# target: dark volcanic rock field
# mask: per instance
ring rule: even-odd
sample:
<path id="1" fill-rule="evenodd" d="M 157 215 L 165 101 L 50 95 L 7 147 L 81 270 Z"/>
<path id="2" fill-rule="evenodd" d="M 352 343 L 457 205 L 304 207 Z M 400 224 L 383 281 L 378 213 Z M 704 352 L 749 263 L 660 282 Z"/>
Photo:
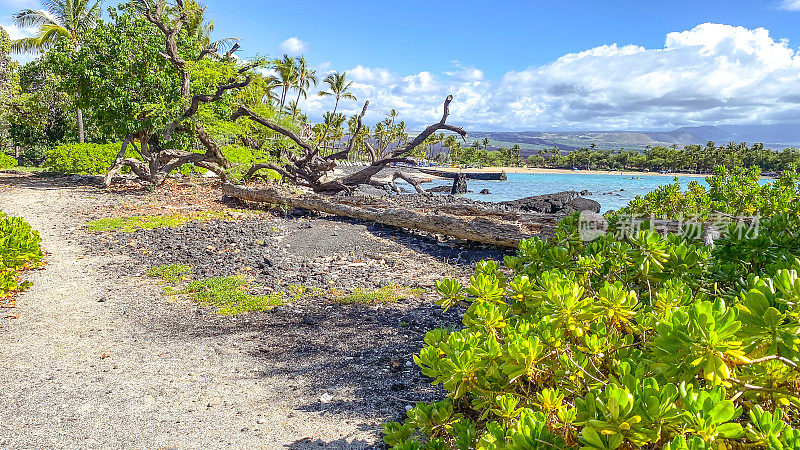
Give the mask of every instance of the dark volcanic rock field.
<path id="1" fill-rule="evenodd" d="M 175 263 L 187 264 L 194 268 L 193 278 L 241 274 L 250 277 L 262 291 L 288 291 L 289 285 L 297 284 L 320 291 L 331 290 L 373 289 L 390 284 L 422 289 L 423 295 L 386 304 L 364 305 L 341 305 L 326 295 L 297 298 L 266 312 L 233 317 L 215 317 L 211 311 L 197 308 L 204 322 L 217 323 L 223 328 L 238 326 L 260 330 L 261 339 L 253 355 L 261 360 L 265 375 L 278 375 L 286 380 L 288 392 L 304 409 L 329 413 L 354 420 L 372 417 L 376 426 L 387 419 L 400 420 L 408 406 L 417 401 L 436 401 L 445 395 L 439 386 L 433 387 L 411 358 L 422 346 L 425 332 L 438 327 L 459 328 L 463 309 L 457 307 L 445 312 L 434 303 L 433 282 L 445 277 L 457 277 L 466 282 L 476 262 L 483 259 L 500 259 L 511 251 L 452 240 L 441 241 L 435 236 L 408 232 L 375 224 L 317 215 L 282 216 L 266 213 L 256 217 L 242 220 L 191 223 L 179 228 L 141 230 L 131 233 L 95 233 L 89 243 L 98 252 L 122 252 L 129 257 L 117 270 L 143 275 L 149 267 Z"/>

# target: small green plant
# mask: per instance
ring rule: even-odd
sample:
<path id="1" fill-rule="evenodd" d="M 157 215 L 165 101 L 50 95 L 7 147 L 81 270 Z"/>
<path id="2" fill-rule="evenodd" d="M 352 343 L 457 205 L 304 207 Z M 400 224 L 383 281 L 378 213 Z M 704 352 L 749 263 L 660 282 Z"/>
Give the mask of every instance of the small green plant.
<path id="1" fill-rule="evenodd" d="M 303 298 L 315 298 L 323 296 L 325 293 L 325 291 L 319 288 L 313 287 L 308 287 L 303 285 L 297 284 L 290 284 L 286 290 L 286 294 L 290 296 L 293 301 L 297 301 Z"/>
<path id="2" fill-rule="evenodd" d="M 170 283 L 176 284 L 183 280 L 188 273 L 192 270 L 191 266 L 180 264 L 169 264 L 160 266 L 153 267 L 148 270 L 147 275 L 151 277 L 159 278 Z"/>
<path id="3" fill-rule="evenodd" d="M 394 303 L 404 298 L 415 297 L 419 297 L 423 293 L 422 289 L 399 286 L 393 284 L 389 284 L 378 289 L 372 290 L 357 288 L 353 290 L 350 294 L 333 293 L 332 297 L 337 303 L 346 304 L 377 304 Z"/>
<path id="4" fill-rule="evenodd" d="M 38 266 L 41 262 L 43 255 L 40 244 L 41 240 L 38 232 L 32 229 L 30 225 L 23 219 L 18 217 L 9 217 L 0 210 L 0 298 L 9 297 L 13 292 L 24 290 L 30 286 L 30 282 L 20 280 L 19 271 Z"/>
<path id="5" fill-rule="evenodd" d="M 181 289 L 169 292 L 175 294 L 185 294 L 191 299 L 205 306 L 216 307 L 219 315 L 228 316 L 242 313 L 264 311 L 285 303 L 283 291 L 268 295 L 254 295 L 249 292 L 250 286 L 243 277 L 230 277 L 214 277 L 193 281 L 189 283 Z"/>

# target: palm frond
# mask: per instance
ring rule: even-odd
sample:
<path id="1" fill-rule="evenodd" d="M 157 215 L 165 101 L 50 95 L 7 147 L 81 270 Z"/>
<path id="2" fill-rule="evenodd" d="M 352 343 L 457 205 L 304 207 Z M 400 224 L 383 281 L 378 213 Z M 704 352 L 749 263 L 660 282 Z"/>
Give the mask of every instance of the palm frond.
<path id="1" fill-rule="evenodd" d="M 210 43 L 207 47 L 214 49 L 219 53 L 224 55 L 227 51 L 231 49 L 239 40 L 238 38 L 227 37 L 229 38 L 224 38 Z"/>
<path id="2" fill-rule="evenodd" d="M 73 35 L 66 28 L 53 24 L 48 24 L 41 27 L 39 35 L 37 37 L 40 42 L 41 48 L 50 48 L 55 44 L 57 40 L 61 38 L 73 40 Z"/>
<path id="3" fill-rule="evenodd" d="M 16 40 L 12 41 L 9 49 L 11 53 L 17 54 L 30 53 L 35 53 L 40 49 L 38 37 L 30 37 L 28 38 L 23 38 Z"/>
<path id="4" fill-rule="evenodd" d="M 85 7 L 89 4 L 89 0 L 84 0 L 84 4 L 81 9 L 81 13 L 78 23 L 79 21 L 80 32 L 96 27 L 101 15 L 101 8 L 102 0 L 96 0 L 92 6 L 88 8 Z"/>
<path id="5" fill-rule="evenodd" d="M 38 26 L 54 22 L 50 16 L 41 10 L 24 9 L 13 15 L 12 19 L 15 25 L 22 27 L 27 27 Z"/>
<path id="6" fill-rule="evenodd" d="M 72 1 L 68 0 L 67 1 L 49 0 L 40 0 L 40 2 L 46 11 L 54 17 L 62 18 L 66 18 L 69 13 Z"/>

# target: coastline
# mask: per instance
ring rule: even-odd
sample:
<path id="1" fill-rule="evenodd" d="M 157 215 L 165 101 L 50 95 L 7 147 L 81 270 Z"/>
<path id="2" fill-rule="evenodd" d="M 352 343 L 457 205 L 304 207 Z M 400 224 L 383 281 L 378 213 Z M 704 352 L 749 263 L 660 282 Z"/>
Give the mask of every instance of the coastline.
<path id="1" fill-rule="evenodd" d="M 539 168 L 511 167 L 494 167 L 472 168 L 461 169 L 456 167 L 436 166 L 434 169 L 449 172 L 474 172 L 478 173 L 497 172 L 528 174 L 565 174 L 588 175 L 608 175 L 631 176 L 642 176 L 681 177 L 707 177 L 713 174 L 671 173 L 644 172 L 634 171 L 615 171 L 593 170 L 578 170 Z"/>

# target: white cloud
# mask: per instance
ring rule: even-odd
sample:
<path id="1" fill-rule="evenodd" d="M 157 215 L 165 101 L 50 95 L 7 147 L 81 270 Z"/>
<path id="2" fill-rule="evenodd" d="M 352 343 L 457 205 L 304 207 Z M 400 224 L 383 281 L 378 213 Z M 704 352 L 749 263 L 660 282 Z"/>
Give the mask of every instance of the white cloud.
<path id="1" fill-rule="evenodd" d="M 308 44 L 296 37 L 291 37 L 279 44 L 279 49 L 283 52 L 292 55 L 298 55 L 308 50 Z"/>
<path id="2" fill-rule="evenodd" d="M 453 62 L 455 70 L 438 74 L 427 71 L 405 75 L 397 74 L 385 69 L 359 66 L 347 70 L 348 78 L 355 81 L 352 90 L 360 102 L 340 102 L 340 111 L 354 115 L 366 99 L 371 101 L 369 120 L 380 120 L 391 107 L 397 109 L 410 128 L 418 129 L 440 118 L 442 101 L 450 93 L 456 97 L 451 106 L 451 122 L 475 130 L 532 129 L 667 129 L 704 124 L 730 124 L 800 122 L 800 53 L 785 40 L 775 39 L 763 28 L 751 29 L 707 22 L 690 30 L 669 33 L 662 48 L 609 44 L 565 55 L 548 64 L 506 73 L 498 80 L 487 80 L 480 69 Z M 310 98 L 305 107 L 313 119 L 332 107 L 330 99 Z"/>
<path id="3" fill-rule="evenodd" d="M 800 0 L 782 0 L 780 7 L 782 9 L 792 11 L 800 11 Z"/>
<path id="4" fill-rule="evenodd" d="M 12 40 L 16 40 L 22 38 L 31 37 L 35 35 L 38 29 L 35 27 L 28 27 L 24 28 L 13 24 L 0 24 L 0 27 L 4 28 L 7 33 Z"/>
<path id="5" fill-rule="evenodd" d="M 465 66 L 461 64 L 458 60 L 454 60 L 450 62 L 455 66 L 457 70 L 445 72 L 445 74 L 454 78 L 461 81 L 479 81 L 485 78 L 484 72 L 479 69 L 471 66 Z"/>
<path id="6" fill-rule="evenodd" d="M 368 85 L 387 86 L 391 84 L 397 80 L 397 77 L 387 69 L 381 68 L 367 68 L 360 65 L 346 72 L 350 79 L 357 83 Z"/>

